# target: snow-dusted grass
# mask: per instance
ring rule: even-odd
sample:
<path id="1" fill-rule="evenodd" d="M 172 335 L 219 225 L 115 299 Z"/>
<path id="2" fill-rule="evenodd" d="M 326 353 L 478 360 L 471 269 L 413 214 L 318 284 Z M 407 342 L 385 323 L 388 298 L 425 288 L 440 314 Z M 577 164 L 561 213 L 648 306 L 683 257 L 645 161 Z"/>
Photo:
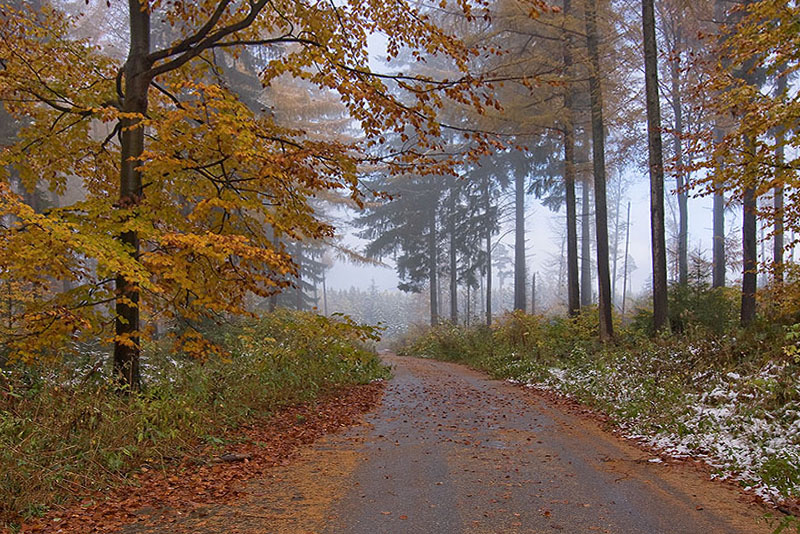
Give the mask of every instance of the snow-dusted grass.
<path id="1" fill-rule="evenodd" d="M 443 327 L 422 336 L 406 349 L 409 353 L 465 362 L 499 377 L 534 387 L 545 387 L 573 397 L 608 414 L 627 435 L 660 450 L 664 456 L 687 457 L 703 460 L 716 469 L 716 476 L 735 479 L 765 499 L 777 501 L 800 498 L 800 365 L 784 351 L 782 330 L 741 337 L 699 335 L 651 339 L 630 331 L 620 333 L 618 343 L 605 346 L 598 344 L 590 320 L 543 319 L 513 314 L 492 330 Z"/>
<path id="2" fill-rule="evenodd" d="M 646 368 L 628 365 L 630 357 L 626 355 L 608 362 L 616 365 L 580 365 L 572 367 L 550 367 L 544 381 L 532 376 L 524 377 L 525 383 L 544 385 L 600 406 L 620 424 L 628 436 L 642 441 L 669 456 L 699 458 L 717 469 L 721 478 L 734 477 L 761 496 L 769 500 L 800 496 L 800 406 L 796 400 L 775 405 L 775 390 L 791 387 L 796 397 L 800 390 L 800 382 L 794 374 L 792 384 L 786 384 L 786 366 L 768 363 L 749 376 L 744 377 L 734 372 L 707 371 L 696 375 L 688 382 L 683 382 L 672 376 L 659 381 L 655 372 L 646 372 Z M 646 353 L 637 355 L 640 362 L 652 356 Z"/>

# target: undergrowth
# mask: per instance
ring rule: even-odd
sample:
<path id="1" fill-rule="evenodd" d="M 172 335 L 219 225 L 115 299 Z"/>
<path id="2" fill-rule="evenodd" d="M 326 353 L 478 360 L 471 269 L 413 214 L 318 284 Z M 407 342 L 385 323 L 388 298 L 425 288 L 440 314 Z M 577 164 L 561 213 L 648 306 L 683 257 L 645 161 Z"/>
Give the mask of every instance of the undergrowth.
<path id="1" fill-rule="evenodd" d="M 800 327 L 760 324 L 748 330 L 727 329 L 727 333 L 686 320 L 681 325 L 682 335 L 653 336 L 640 326 L 648 322 L 641 319 L 620 330 L 614 343 L 602 344 L 597 341 L 597 310 L 589 310 L 574 318 L 548 318 L 512 312 L 491 326 L 463 327 L 446 324 L 412 333 L 401 349 L 401 353 L 460 362 L 485 371 L 496 378 L 507 379 L 534 387 L 552 388 L 607 413 L 626 433 L 676 457 L 700 457 L 718 470 L 717 476 L 735 478 L 767 499 L 797 499 L 800 495 L 800 363 Z M 717 310 L 717 317 L 725 317 L 724 310 Z"/>
<path id="2" fill-rule="evenodd" d="M 366 344 L 377 336 L 374 328 L 358 325 L 345 318 L 330 319 L 310 313 L 279 311 L 259 319 L 218 328 L 212 333 L 227 351 L 226 359 L 212 359 L 202 362 L 170 351 L 166 342 L 143 347 L 142 364 L 145 385 L 141 393 L 122 396 L 109 385 L 109 369 L 92 365 L 104 353 L 87 349 L 78 361 L 64 361 L 44 367 L 9 366 L 0 369 L 0 527 L 11 527 L 23 518 L 43 514 L 50 506 L 111 484 L 125 483 L 130 473 L 141 466 L 159 469 L 197 444 L 224 445 L 226 431 L 255 418 L 262 418 L 281 405 L 311 400 L 327 390 L 385 377 L 387 371 Z"/>

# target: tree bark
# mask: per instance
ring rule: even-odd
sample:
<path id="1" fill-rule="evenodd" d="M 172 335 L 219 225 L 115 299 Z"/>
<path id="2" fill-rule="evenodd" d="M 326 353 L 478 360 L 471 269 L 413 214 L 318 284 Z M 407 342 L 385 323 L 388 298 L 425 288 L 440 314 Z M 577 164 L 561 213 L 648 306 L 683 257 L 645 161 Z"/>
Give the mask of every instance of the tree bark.
<path id="1" fill-rule="evenodd" d="M 593 300 L 593 293 L 591 263 L 591 243 L 590 220 L 590 184 L 588 178 L 583 178 L 581 186 L 582 199 L 581 230 L 581 268 L 580 291 L 579 297 L 581 307 L 591 306 Z"/>
<path id="2" fill-rule="evenodd" d="M 686 191 L 686 175 L 684 167 L 682 144 L 683 129 L 682 96 L 680 85 L 680 64 L 682 40 L 682 29 L 679 21 L 676 21 L 674 31 L 674 48 L 672 52 L 673 56 L 670 66 L 671 80 L 672 105 L 675 123 L 673 137 L 676 166 L 676 182 L 679 217 L 678 242 L 678 283 L 684 285 L 688 283 L 688 191 Z"/>
<path id="3" fill-rule="evenodd" d="M 432 203 L 430 210 L 428 251 L 429 257 L 429 274 L 430 296 L 430 321 L 432 326 L 436 326 L 439 322 L 438 301 L 438 282 L 437 278 L 438 262 L 436 216 L 436 203 Z"/>
<path id="4" fill-rule="evenodd" d="M 492 211 L 489 179 L 487 176 L 484 191 L 486 206 L 487 221 L 486 230 L 486 322 L 487 326 L 491 326 L 492 322 L 492 233 Z"/>
<path id="5" fill-rule="evenodd" d="M 577 213 L 575 183 L 575 141 L 573 103 L 573 88 L 569 81 L 565 84 L 564 99 L 566 118 L 564 126 L 564 178 L 566 194 L 567 242 L 567 277 L 568 311 L 570 316 L 576 316 L 580 310 L 580 297 L 578 267 L 577 229 Z M 573 61 L 572 56 L 572 41 L 571 34 L 564 29 L 562 36 L 563 40 L 563 58 L 565 75 L 568 79 L 571 74 Z M 565 19 L 571 15 L 571 0 L 565 0 L 563 10 Z"/>
<path id="6" fill-rule="evenodd" d="M 719 288 L 724 287 L 726 283 L 726 262 L 725 239 L 725 202 L 724 193 L 720 187 L 715 192 L 713 198 L 713 240 L 712 263 L 712 288 Z"/>
<path id="7" fill-rule="evenodd" d="M 657 66 L 657 47 L 655 29 L 655 17 L 653 0 L 642 0 L 643 31 L 648 139 L 650 186 L 652 274 L 653 280 L 653 327 L 656 332 L 668 327 L 667 268 L 666 257 L 664 203 L 664 183 L 663 154 Z"/>
<path id="8" fill-rule="evenodd" d="M 628 270 L 628 262 L 630 238 L 630 211 L 631 205 L 628 201 L 627 208 L 626 229 L 625 252 L 623 274 L 623 287 L 622 296 L 621 315 L 625 315 L 627 292 Z"/>
<path id="9" fill-rule="evenodd" d="M 456 203 L 455 200 L 456 191 L 455 179 L 453 179 L 449 193 L 448 204 L 449 261 L 449 269 L 450 315 L 450 319 L 453 324 L 458 324 L 457 279 L 456 231 L 455 216 Z"/>
<path id="10" fill-rule="evenodd" d="M 295 243 L 295 261 L 297 265 L 297 285 L 295 295 L 295 308 L 299 311 L 303 311 L 305 306 L 304 305 L 303 278 L 302 273 L 304 261 L 302 246 L 300 243 Z"/>
<path id="11" fill-rule="evenodd" d="M 323 300 L 323 314 L 328 317 L 328 306 L 327 293 L 326 274 L 323 268 L 322 277 Z"/>
<path id="12" fill-rule="evenodd" d="M 747 187 L 744 192 L 743 199 L 743 221 L 742 228 L 743 250 L 743 268 L 741 314 L 741 326 L 747 326 L 752 323 L 756 315 L 757 266 L 757 235 L 756 212 L 756 197 L 754 188 Z"/>
<path id="13" fill-rule="evenodd" d="M 589 78 L 591 107 L 592 139 L 596 231 L 599 311 L 599 333 L 601 341 L 608 341 L 614 337 L 610 292 L 609 251 L 607 217 L 605 149 L 602 91 L 600 77 L 599 41 L 597 23 L 597 0 L 587 0 L 585 10 L 587 41 L 589 57 L 591 65 Z"/>
<path id="14" fill-rule="evenodd" d="M 614 201 L 615 208 L 614 211 L 614 231 L 613 252 L 611 256 L 612 260 L 611 275 L 611 288 L 612 306 L 617 306 L 617 297 L 616 286 L 618 275 L 618 262 L 620 238 L 620 216 L 621 192 L 621 187 L 615 196 Z"/>
<path id="15" fill-rule="evenodd" d="M 741 314 L 740 313 L 741 324 L 746 327 L 752 323 L 756 316 L 756 302 L 758 259 L 757 238 L 757 196 L 754 186 L 746 185 L 743 191 L 743 210 L 742 229 L 743 263 Z M 755 74 L 756 62 L 756 57 L 752 56 L 734 71 L 734 76 L 748 85 L 758 85 L 757 78 Z M 755 140 L 748 137 L 745 144 L 745 158 L 755 158 Z M 729 23 L 734 24 L 738 23 L 743 18 L 743 11 L 738 11 L 731 14 Z M 751 4 L 754 0 L 745 0 L 739 3 L 743 6 Z M 743 121 L 743 116 L 737 118 Z"/>
<path id="16" fill-rule="evenodd" d="M 727 263 L 725 247 L 725 219 L 724 215 L 725 205 L 724 193 L 722 187 L 717 187 L 714 192 L 713 203 L 713 224 L 712 279 L 712 288 L 720 288 L 726 286 L 726 277 Z M 714 20 L 720 25 L 725 22 L 726 14 L 726 0 L 714 0 Z M 713 130 L 713 139 L 715 144 L 721 143 L 724 137 L 724 133 L 721 124 L 717 123 Z"/>
<path id="17" fill-rule="evenodd" d="M 515 251 L 514 274 L 514 310 L 526 311 L 526 291 L 525 256 L 525 212 L 524 214 L 525 176 L 519 171 L 515 177 Z"/>
<path id="18" fill-rule="evenodd" d="M 148 91 L 151 80 L 147 74 L 151 66 L 148 57 L 150 50 L 150 13 L 139 0 L 129 0 L 130 32 L 129 54 L 124 67 L 124 99 L 121 106 L 125 113 L 133 114 L 121 120 L 121 157 L 119 206 L 123 209 L 132 209 L 142 201 L 142 178 L 139 170 L 140 158 L 144 150 L 144 129 L 140 119 L 148 113 Z M 113 370 L 120 387 L 136 391 L 140 386 L 139 360 L 140 356 L 140 311 L 139 307 L 140 295 L 138 284 L 126 278 L 124 274 L 118 273 L 115 280 L 116 298 L 115 340 L 113 358 Z M 138 232 L 132 230 L 121 233 L 119 239 L 133 257 L 138 259 L 140 246 Z"/>
<path id="19" fill-rule="evenodd" d="M 784 189 L 782 185 L 779 185 L 774 188 L 773 195 L 773 206 L 775 213 L 773 243 L 773 258 L 775 282 L 782 283 L 784 279 L 783 269 L 785 240 L 784 239 Z M 775 137 L 776 149 L 775 147 L 776 162 L 779 166 L 783 164 L 785 159 L 785 128 L 781 127 L 776 132 Z M 779 73 L 777 81 L 776 92 L 778 96 L 782 95 L 787 89 L 787 73 Z M 777 183 L 782 184 L 783 172 L 778 166 L 777 174 L 779 179 Z"/>

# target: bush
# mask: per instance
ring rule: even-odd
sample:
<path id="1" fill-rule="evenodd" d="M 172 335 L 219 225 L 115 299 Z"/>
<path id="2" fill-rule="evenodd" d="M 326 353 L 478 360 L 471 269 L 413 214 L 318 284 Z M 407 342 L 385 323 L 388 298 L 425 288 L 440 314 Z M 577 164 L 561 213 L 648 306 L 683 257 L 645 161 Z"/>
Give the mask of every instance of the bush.
<path id="1" fill-rule="evenodd" d="M 212 359 L 202 362 L 169 351 L 166 340 L 144 348 L 141 368 L 147 384 L 141 393 L 123 397 L 107 386 L 108 372 L 103 368 L 87 374 L 86 362 L 92 362 L 99 355 L 86 353 L 81 360 L 44 367 L 13 366 L 2 370 L 0 377 L 0 525 L 25 516 L 43 513 L 49 505 L 113 482 L 124 482 L 131 471 L 144 464 L 159 465 L 199 442 L 223 444 L 225 432 L 243 422 L 265 416 L 281 405 L 309 400 L 326 390 L 350 384 L 363 383 L 386 376 L 387 371 L 366 344 L 378 336 L 373 328 L 356 324 L 346 318 L 329 319 L 310 313 L 279 311 L 263 318 L 217 329 L 213 333 L 227 350 L 227 359 Z"/>
<path id="2" fill-rule="evenodd" d="M 575 318 L 546 318 L 514 312 L 503 317 L 488 331 L 486 327 L 467 329 L 445 324 L 422 332 L 406 348 L 407 353 L 462 362 L 487 372 L 494 377 L 550 387 L 604 411 L 632 434 L 651 437 L 653 445 L 668 443 L 676 451 L 704 456 L 750 485 L 758 485 L 764 493 L 788 497 L 800 495 L 800 478 L 796 475 L 800 459 L 800 324 L 787 327 L 762 320 L 748 329 L 737 328 L 735 297 L 729 292 L 698 288 L 673 291 L 676 316 L 684 335 L 649 336 L 647 330 L 651 317 L 644 311 L 626 328 L 620 328 L 614 343 L 598 343 L 596 309 L 587 310 Z"/>

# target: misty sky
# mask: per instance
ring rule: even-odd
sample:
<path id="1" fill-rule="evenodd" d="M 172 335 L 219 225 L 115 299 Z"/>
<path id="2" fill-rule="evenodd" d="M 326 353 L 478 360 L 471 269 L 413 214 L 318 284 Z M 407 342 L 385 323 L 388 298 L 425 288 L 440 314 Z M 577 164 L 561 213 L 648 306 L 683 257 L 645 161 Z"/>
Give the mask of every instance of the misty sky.
<path id="1" fill-rule="evenodd" d="M 649 182 L 646 176 L 638 180 L 632 180 L 623 202 L 623 218 L 625 201 L 631 200 L 631 235 L 630 254 L 636 263 L 636 269 L 629 275 L 634 295 L 642 291 L 650 282 L 651 263 L 650 238 Z M 544 276 L 553 256 L 560 254 L 561 241 L 556 229 L 563 226 L 564 210 L 555 213 L 540 205 L 534 197 L 526 196 L 526 231 L 528 267 Z M 333 288 L 369 287 L 373 280 L 380 289 L 397 289 L 398 280 L 393 265 L 386 267 L 364 266 L 338 261 L 328 275 L 329 286 Z M 699 247 L 711 258 L 711 197 L 703 198 L 689 198 L 689 208 L 690 252 Z M 733 207 L 726 215 L 726 231 L 739 224 L 737 207 Z M 502 241 L 513 248 L 513 234 L 504 231 L 511 228 L 509 224 L 500 235 L 505 235 Z M 357 248 L 361 241 L 350 234 L 346 234 L 346 243 Z M 667 218 L 671 217 L 667 205 Z M 668 230 L 671 224 L 668 220 Z"/>

